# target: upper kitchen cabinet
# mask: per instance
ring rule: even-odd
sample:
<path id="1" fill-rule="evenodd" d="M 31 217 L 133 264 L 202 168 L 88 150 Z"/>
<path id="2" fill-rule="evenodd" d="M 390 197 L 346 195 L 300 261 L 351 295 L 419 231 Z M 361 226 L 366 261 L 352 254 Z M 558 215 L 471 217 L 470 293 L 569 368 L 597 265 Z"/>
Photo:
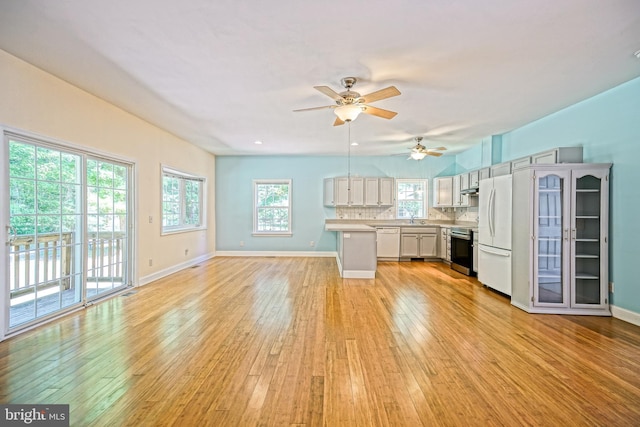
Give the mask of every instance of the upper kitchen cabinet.
<path id="1" fill-rule="evenodd" d="M 338 178 L 328 178 L 324 179 L 324 206 L 349 206 L 351 198 L 350 195 L 350 191 L 349 178 L 345 177 Z"/>
<path id="2" fill-rule="evenodd" d="M 529 156 L 511 161 L 511 170 L 513 171 L 522 167 L 527 166 L 532 163 L 531 162 L 531 158 L 532 157 Z"/>
<path id="3" fill-rule="evenodd" d="M 349 179 L 348 194 L 348 206 L 364 206 L 364 178 L 360 177 L 352 177 Z"/>
<path id="4" fill-rule="evenodd" d="M 543 164 L 566 163 L 581 163 L 583 160 L 583 147 L 561 147 L 539 153 L 531 156 L 531 164 Z"/>
<path id="5" fill-rule="evenodd" d="M 507 175 L 511 174 L 511 162 L 506 162 L 504 163 L 496 164 L 490 167 L 490 177 L 495 177 L 500 176 Z"/>
<path id="6" fill-rule="evenodd" d="M 453 181 L 454 177 L 451 176 L 447 177 L 442 177 L 434 178 L 433 181 L 434 196 L 433 207 L 451 207 L 453 204 Z"/>
<path id="7" fill-rule="evenodd" d="M 608 251 L 609 173 L 611 164 L 557 164 L 553 165 L 533 165 L 518 169 L 513 173 L 512 304 L 528 312 L 541 313 L 610 315 L 608 292 Z"/>
<path id="8" fill-rule="evenodd" d="M 379 178 L 379 196 L 378 198 L 380 206 L 393 206 L 395 198 L 395 182 L 394 178 L 388 177 Z"/>
<path id="9" fill-rule="evenodd" d="M 467 194 L 463 194 L 462 190 L 467 189 L 468 187 L 468 174 L 461 174 L 453 177 L 453 207 L 466 207 L 470 204 L 468 202 L 469 198 Z"/>
<path id="10" fill-rule="evenodd" d="M 328 178 L 324 179 L 324 196 L 323 201 L 325 206 L 342 207 L 352 207 L 393 206 L 393 198 L 394 178 L 387 178 L 339 177 L 337 178 Z"/>
<path id="11" fill-rule="evenodd" d="M 476 170 L 469 172 L 469 180 L 468 187 L 466 188 L 475 189 L 479 188 L 480 172 L 480 170 Z"/>
<path id="12" fill-rule="evenodd" d="M 323 206 L 336 206 L 335 196 L 336 196 L 335 186 L 335 182 L 334 178 L 325 178 L 323 181 Z"/>
<path id="13" fill-rule="evenodd" d="M 392 206 L 394 199 L 394 179 L 389 177 L 385 177 L 383 178 L 364 178 L 365 188 L 365 194 L 364 205 L 368 207 L 383 206 Z"/>

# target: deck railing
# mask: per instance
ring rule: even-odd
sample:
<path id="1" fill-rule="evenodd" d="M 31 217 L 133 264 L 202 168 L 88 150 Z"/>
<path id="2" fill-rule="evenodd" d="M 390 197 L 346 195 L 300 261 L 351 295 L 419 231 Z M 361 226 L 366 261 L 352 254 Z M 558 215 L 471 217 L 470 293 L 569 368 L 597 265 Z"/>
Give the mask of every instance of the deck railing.
<path id="1" fill-rule="evenodd" d="M 74 259 L 79 258 L 73 254 L 80 249 L 75 243 L 75 233 L 46 233 L 35 235 L 18 235 L 12 239 L 10 243 L 12 259 L 10 289 L 12 297 L 30 292 L 33 287 L 37 286 L 39 290 L 60 285 L 65 289 L 69 289 L 74 284 L 71 278 Z M 87 274 L 87 280 L 97 281 L 122 279 L 125 245 L 125 233 L 88 233 Z"/>

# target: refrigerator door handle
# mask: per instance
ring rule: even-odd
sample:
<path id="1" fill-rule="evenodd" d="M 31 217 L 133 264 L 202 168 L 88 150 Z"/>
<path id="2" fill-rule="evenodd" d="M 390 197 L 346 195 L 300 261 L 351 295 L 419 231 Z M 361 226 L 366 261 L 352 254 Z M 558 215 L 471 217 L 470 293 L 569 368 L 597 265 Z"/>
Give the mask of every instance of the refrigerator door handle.
<path id="1" fill-rule="evenodd" d="M 481 245 L 480 247 L 479 245 L 479 250 L 486 253 L 499 256 L 506 257 L 510 257 L 510 251 L 494 251 L 485 247 Z"/>
<path id="2" fill-rule="evenodd" d="M 488 217 L 489 217 L 488 221 L 489 229 L 491 237 L 495 237 L 494 211 L 495 205 L 494 207 L 495 197 L 495 190 L 496 189 L 492 188 L 489 196 L 488 211 Z"/>

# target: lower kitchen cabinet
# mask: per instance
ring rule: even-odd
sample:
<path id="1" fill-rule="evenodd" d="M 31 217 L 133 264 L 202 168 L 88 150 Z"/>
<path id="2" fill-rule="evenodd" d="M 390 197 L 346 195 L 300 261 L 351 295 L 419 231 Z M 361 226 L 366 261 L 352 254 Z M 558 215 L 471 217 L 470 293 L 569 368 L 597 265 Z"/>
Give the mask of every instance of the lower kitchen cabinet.
<path id="1" fill-rule="evenodd" d="M 443 226 L 440 230 L 440 238 L 439 253 L 439 257 L 447 262 L 451 262 L 450 251 L 450 243 L 449 228 Z"/>
<path id="2" fill-rule="evenodd" d="M 401 230 L 401 243 L 400 258 L 426 258 L 437 257 L 437 242 L 438 236 L 436 227 L 403 227 Z"/>

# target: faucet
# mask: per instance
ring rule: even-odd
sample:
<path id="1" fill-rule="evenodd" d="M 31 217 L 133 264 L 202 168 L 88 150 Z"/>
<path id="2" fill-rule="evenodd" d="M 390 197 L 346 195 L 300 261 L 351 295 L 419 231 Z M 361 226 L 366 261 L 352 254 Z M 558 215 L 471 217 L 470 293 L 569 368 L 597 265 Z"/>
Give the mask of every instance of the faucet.
<path id="1" fill-rule="evenodd" d="M 411 214 L 409 223 L 411 224 L 415 224 L 414 223 L 415 214 Z"/>

